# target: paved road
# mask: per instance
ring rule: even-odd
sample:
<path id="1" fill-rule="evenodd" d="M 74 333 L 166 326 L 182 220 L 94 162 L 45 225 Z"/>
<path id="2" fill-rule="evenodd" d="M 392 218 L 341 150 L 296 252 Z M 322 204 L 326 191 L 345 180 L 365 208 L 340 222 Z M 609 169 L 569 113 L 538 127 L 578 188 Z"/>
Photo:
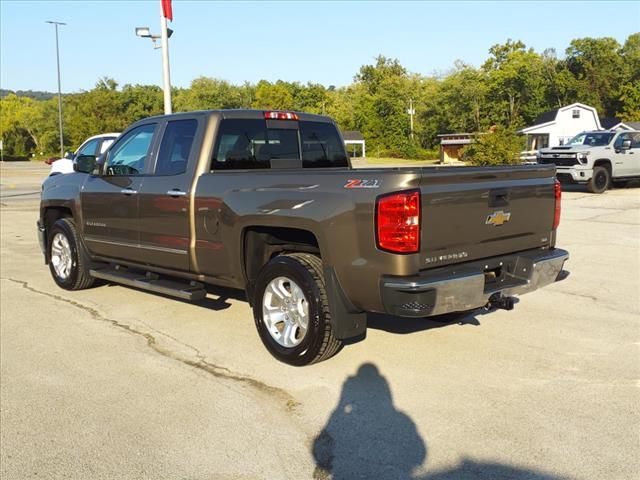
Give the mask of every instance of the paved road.
<path id="1" fill-rule="evenodd" d="M 118 286 L 104 286 L 76 293 L 56 289 L 39 254 L 35 232 L 37 204 L 31 196 L 7 197 L 9 190 L 37 188 L 47 168 L 30 166 L 2 168 L 0 347 L 0 477 L 4 479 L 52 478 L 285 479 L 463 479 L 528 478 L 631 479 L 640 475 L 640 356 L 640 189 L 613 190 L 597 197 L 576 189 L 565 194 L 559 244 L 571 251 L 570 276 L 560 284 L 523 297 L 513 312 L 475 313 L 442 321 L 371 317 L 367 340 L 347 347 L 330 361 L 304 368 L 288 367 L 273 360 L 258 341 L 248 305 L 232 290 L 214 290 L 204 302 L 195 305 Z"/>

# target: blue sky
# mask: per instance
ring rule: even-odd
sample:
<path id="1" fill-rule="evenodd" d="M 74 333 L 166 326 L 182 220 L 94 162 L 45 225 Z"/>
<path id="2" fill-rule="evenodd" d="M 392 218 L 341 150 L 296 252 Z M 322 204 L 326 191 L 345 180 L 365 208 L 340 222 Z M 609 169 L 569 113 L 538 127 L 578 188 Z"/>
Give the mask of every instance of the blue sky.
<path id="1" fill-rule="evenodd" d="M 349 84 L 361 65 L 371 63 L 378 54 L 396 58 L 410 71 L 422 74 L 445 73 L 458 58 L 477 67 L 483 62 L 491 45 L 504 42 L 509 38 L 521 40 L 538 51 L 554 47 L 561 56 L 572 38 L 612 36 L 622 43 L 628 35 L 640 30 L 640 2 L 592 1 L 542 2 L 411 2 L 264 1 L 260 2 L 173 0 L 174 22 L 170 25 L 175 31 L 170 43 L 172 85 L 184 87 L 199 76 L 210 76 L 238 83 L 278 79 L 341 86 Z M 153 50 L 150 40 L 134 36 L 135 26 L 149 26 L 154 34 L 159 32 L 159 0 L 61 1 L 0 0 L 0 88 L 56 91 L 54 28 L 44 20 L 58 20 L 68 22 L 60 31 L 60 43 L 63 93 L 91 89 L 101 76 L 110 76 L 120 83 L 161 84 L 161 59 L 159 50 Z"/>

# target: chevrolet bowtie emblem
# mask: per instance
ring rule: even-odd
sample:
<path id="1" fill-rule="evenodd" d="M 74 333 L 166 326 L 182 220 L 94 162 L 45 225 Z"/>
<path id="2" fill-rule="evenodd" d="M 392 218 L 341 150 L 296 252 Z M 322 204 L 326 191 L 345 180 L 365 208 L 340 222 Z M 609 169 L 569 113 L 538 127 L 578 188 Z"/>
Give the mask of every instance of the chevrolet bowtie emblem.
<path id="1" fill-rule="evenodd" d="M 510 219 L 511 213 L 500 210 L 493 213 L 487 216 L 485 224 L 487 225 L 500 226 L 509 221 Z"/>

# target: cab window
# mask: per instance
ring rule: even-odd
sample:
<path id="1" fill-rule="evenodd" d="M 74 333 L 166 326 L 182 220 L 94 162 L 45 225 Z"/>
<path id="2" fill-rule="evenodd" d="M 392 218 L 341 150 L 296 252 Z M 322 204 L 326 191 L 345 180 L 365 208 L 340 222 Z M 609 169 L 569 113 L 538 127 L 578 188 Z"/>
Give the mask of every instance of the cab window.
<path id="1" fill-rule="evenodd" d="M 135 128 L 120 138 L 111 150 L 105 166 L 105 175 L 110 175 L 114 176 L 123 175 L 139 175 L 144 173 L 145 167 L 151 148 L 154 133 L 156 126 L 155 124 L 147 124 Z"/>
<path id="2" fill-rule="evenodd" d="M 193 119 L 169 121 L 164 133 L 159 152 L 155 170 L 155 175 L 177 175 L 186 172 L 188 160 L 191 152 L 198 124 L 197 120 Z"/>
<path id="3" fill-rule="evenodd" d="M 99 141 L 99 139 L 94 139 L 87 142 L 83 145 L 81 147 L 78 151 L 77 156 L 86 155 L 95 155 Z"/>

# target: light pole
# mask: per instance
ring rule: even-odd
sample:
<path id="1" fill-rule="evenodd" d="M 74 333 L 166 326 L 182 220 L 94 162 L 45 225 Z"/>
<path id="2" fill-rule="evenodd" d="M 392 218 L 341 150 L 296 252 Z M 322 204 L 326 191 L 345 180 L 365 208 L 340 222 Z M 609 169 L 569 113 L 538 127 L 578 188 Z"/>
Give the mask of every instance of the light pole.
<path id="1" fill-rule="evenodd" d="M 167 20 L 161 13 L 161 35 L 155 35 L 151 34 L 149 27 L 136 27 L 135 30 L 136 35 L 142 38 L 150 38 L 154 45 L 154 49 L 158 48 L 162 48 L 163 69 L 164 114 L 172 114 L 171 95 L 170 70 L 169 66 L 168 39 L 172 36 L 173 30 L 167 27 Z M 159 38 L 161 41 L 161 47 L 156 46 L 156 42 Z"/>
<path id="2" fill-rule="evenodd" d="M 407 111 L 410 117 L 410 137 L 412 141 L 414 138 L 414 123 L 413 118 L 415 114 L 415 110 L 413 107 L 413 99 L 409 99 L 410 104 L 409 108 Z"/>
<path id="3" fill-rule="evenodd" d="M 65 157 L 64 156 L 63 133 L 62 111 L 61 88 L 60 60 L 59 53 L 58 26 L 67 24 L 63 22 L 53 21 L 46 21 L 46 23 L 53 24 L 55 28 L 56 46 L 57 71 L 58 93 L 58 111 L 60 146 L 61 158 Z"/>

